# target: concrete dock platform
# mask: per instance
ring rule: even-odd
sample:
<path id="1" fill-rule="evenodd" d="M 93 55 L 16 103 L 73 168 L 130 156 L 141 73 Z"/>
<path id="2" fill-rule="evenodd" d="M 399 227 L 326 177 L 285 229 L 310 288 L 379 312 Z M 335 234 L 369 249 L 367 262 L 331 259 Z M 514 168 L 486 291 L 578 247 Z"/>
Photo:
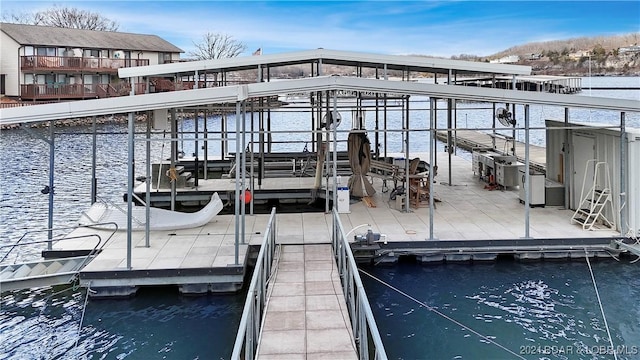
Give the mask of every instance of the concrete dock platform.
<path id="1" fill-rule="evenodd" d="M 406 249 L 409 242 L 416 249 L 429 242 L 466 240 L 465 246 L 476 240 L 513 240 L 521 244 L 526 241 L 525 207 L 519 200 L 517 189 L 487 189 L 484 182 L 472 174 L 470 161 L 457 157 L 452 158 L 452 179 L 448 179 L 446 153 L 438 153 L 439 174 L 434 180 L 433 194 L 439 201 L 434 209 L 433 238 L 430 238 L 429 207 L 423 205 L 405 213 L 398 205 L 398 201 L 389 199 L 389 192 L 382 193 L 382 180 L 374 179 L 373 184 L 377 191 L 368 204 L 352 197 L 348 212 L 340 215 L 345 230 L 353 242 L 353 235 L 365 233 L 369 227 L 375 232 L 383 234 L 389 250 L 393 251 L 394 242 L 403 243 L 401 248 Z M 126 270 L 126 232 L 118 231 L 101 252 L 81 273 L 81 279 L 86 283 L 90 281 L 93 287 L 164 285 L 179 285 L 184 292 L 235 291 L 241 287 L 247 264 L 248 245 L 260 245 L 269 217 L 265 214 L 245 216 L 245 243 L 239 246 L 238 262 L 235 261 L 235 215 L 218 215 L 208 225 L 186 230 L 151 232 L 148 248 L 143 232 L 133 232 L 132 270 Z M 573 211 L 556 206 L 530 208 L 529 235 L 531 239 L 573 239 L 579 244 L 581 239 L 599 239 L 603 245 L 621 236 L 615 230 L 588 231 L 570 221 Z M 277 243 L 284 245 L 330 244 L 331 236 L 331 214 L 316 213 L 277 213 Z M 91 249 L 95 242 L 62 241 L 53 247 L 59 250 Z M 71 232 L 71 236 L 89 233 L 98 233 L 104 238 L 108 236 L 108 231 L 84 228 Z M 567 251 L 567 259 L 571 258 L 571 252 Z M 428 159 L 424 153 L 421 158 Z"/>

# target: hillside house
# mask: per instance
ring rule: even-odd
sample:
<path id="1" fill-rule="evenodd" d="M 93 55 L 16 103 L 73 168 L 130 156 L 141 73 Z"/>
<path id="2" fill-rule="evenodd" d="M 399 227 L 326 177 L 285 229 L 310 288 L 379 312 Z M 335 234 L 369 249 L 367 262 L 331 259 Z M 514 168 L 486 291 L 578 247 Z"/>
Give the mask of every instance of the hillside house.
<path id="1" fill-rule="evenodd" d="M 178 61 L 183 50 L 155 35 L 125 33 L 62 28 L 6 23 L 0 23 L 0 74 L 2 86 L 1 95 L 32 101 L 55 101 L 128 95 L 132 85 L 118 77 L 118 68 L 163 64 Z M 148 91 L 146 83 L 134 84 L 136 93 L 143 93 Z"/>

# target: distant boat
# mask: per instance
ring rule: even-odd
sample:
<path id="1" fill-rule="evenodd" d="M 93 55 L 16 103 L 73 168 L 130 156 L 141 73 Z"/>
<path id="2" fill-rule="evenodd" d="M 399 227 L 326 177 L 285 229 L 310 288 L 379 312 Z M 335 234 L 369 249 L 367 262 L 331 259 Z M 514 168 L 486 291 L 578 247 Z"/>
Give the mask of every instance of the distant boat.
<path id="1" fill-rule="evenodd" d="M 210 222 L 223 209 L 223 204 L 217 192 L 212 195 L 210 202 L 205 207 L 198 211 L 193 213 L 180 212 L 152 207 L 150 209 L 150 220 L 149 229 L 153 231 L 187 229 L 202 226 Z M 118 226 L 118 230 L 127 230 L 127 210 L 116 205 L 103 202 L 95 202 L 85 213 L 84 211 L 79 220 L 79 225 L 91 226 L 97 228 L 105 228 L 112 229 L 114 226 L 104 225 L 104 223 L 115 222 Z M 132 231 L 145 231 L 146 208 L 139 206 L 134 206 L 132 210 Z"/>

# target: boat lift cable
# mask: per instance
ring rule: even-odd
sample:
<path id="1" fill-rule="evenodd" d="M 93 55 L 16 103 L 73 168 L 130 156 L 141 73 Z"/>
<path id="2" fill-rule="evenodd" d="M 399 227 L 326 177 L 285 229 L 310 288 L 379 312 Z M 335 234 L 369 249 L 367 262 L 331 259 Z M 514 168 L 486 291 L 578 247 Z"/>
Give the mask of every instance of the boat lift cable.
<path id="1" fill-rule="evenodd" d="M 74 347 L 74 351 L 76 350 L 80 339 L 83 322 L 85 315 L 88 302 L 89 295 L 92 291 L 90 287 L 92 283 L 88 283 L 86 292 L 85 299 L 83 306 L 81 317 L 78 329 L 78 333 Z"/>
<path id="2" fill-rule="evenodd" d="M 613 357 L 617 360 L 617 356 L 608 325 L 606 318 L 601 301 L 595 278 L 590 263 L 588 253 L 586 248 L 584 248 L 585 253 L 585 257 L 590 273 L 594 288 L 597 299 L 603 318 L 605 327 L 609 340 L 610 345 L 613 350 Z"/>
<path id="3" fill-rule="evenodd" d="M 360 272 L 377 281 L 391 289 L 408 298 L 429 310 L 442 317 L 471 332 L 481 338 L 493 344 L 520 359 L 526 360 L 526 358 L 518 354 L 506 347 L 500 344 L 486 336 L 472 329 L 468 326 L 463 324 L 447 315 L 439 311 L 433 307 L 417 299 L 397 288 L 372 275 L 361 269 L 359 269 Z"/>

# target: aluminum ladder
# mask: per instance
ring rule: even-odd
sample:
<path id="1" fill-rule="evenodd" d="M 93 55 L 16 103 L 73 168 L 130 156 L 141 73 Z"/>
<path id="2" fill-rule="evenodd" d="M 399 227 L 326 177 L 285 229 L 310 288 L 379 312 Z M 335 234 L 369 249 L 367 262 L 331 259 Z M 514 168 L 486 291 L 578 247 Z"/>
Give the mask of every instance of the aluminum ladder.
<path id="1" fill-rule="evenodd" d="M 615 229 L 615 225 L 614 221 L 607 218 L 605 214 L 608 206 L 611 214 L 614 214 L 613 205 L 611 198 L 611 182 L 608 164 L 605 162 L 599 162 L 595 159 L 591 159 L 586 162 L 582 188 L 581 191 L 580 203 L 573 215 L 571 219 L 571 223 L 577 223 L 581 224 L 583 229 L 588 230 L 606 230 Z M 593 166 L 593 176 L 590 188 L 585 192 L 589 171 L 591 166 Z"/>

